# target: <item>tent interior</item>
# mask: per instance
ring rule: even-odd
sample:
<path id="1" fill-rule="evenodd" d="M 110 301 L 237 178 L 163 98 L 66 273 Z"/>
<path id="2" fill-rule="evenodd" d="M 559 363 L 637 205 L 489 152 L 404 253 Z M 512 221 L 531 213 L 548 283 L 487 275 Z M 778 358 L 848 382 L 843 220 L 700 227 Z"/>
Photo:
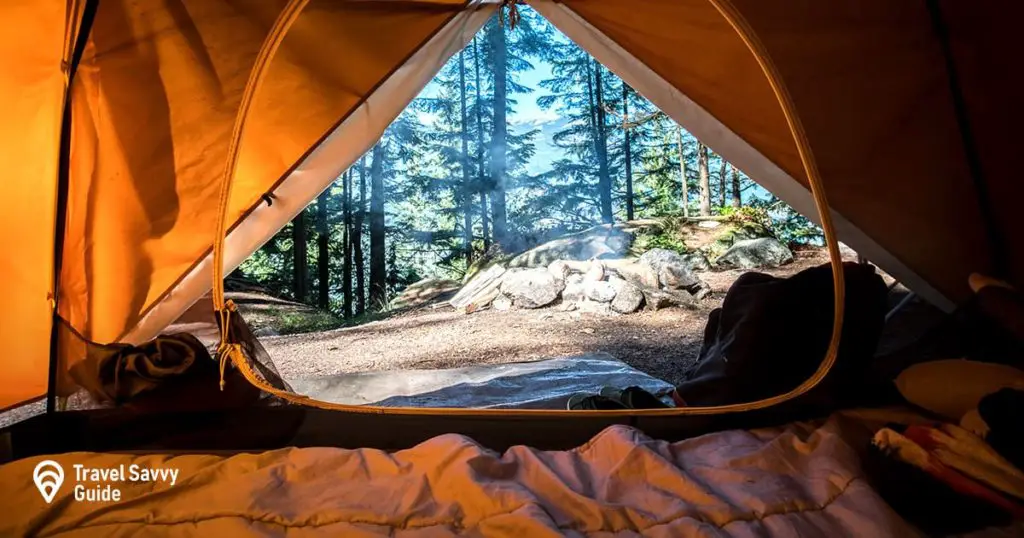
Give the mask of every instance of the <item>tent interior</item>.
<path id="1" fill-rule="evenodd" d="M 961 329 L 974 343 L 1002 330 L 980 321 L 994 300 L 1000 313 L 1021 314 L 1019 299 L 991 298 L 993 290 L 1024 286 L 1024 244 L 1013 211 L 1024 189 L 1013 170 L 1022 110 L 1016 103 L 1014 23 L 1021 6 L 948 0 L 888 1 L 621 0 L 302 0 L 208 1 L 47 0 L 3 3 L 0 14 L 7 31 L 0 34 L 0 101 L 6 123 L 0 130 L 4 233 L 0 266 L 2 366 L 0 410 L 38 402 L 46 412 L 0 430 L 0 484 L 7 485 L 33 457 L 86 451 L 111 464 L 146 453 L 218 455 L 224 469 L 239 463 L 227 455 L 297 447 L 416 450 L 448 434 L 466 435 L 477 448 L 514 452 L 519 445 L 553 451 L 600 445 L 627 426 L 658 442 L 686 440 L 702 434 L 826 419 L 837 408 L 812 397 L 844 371 L 832 368 L 841 349 L 858 269 L 841 261 L 839 240 L 921 299 L 921 317 Z M 827 297 L 820 362 L 803 381 L 782 391 L 719 404 L 623 410 L 505 409 L 395 402 L 312 399 L 283 379 L 225 292 L 225 279 L 361 160 L 439 71 L 497 17 L 512 33 L 526 15 L 541 17 L 714 153 L 822 228 L 831 264 L 817 297 Z M 100 386 L 111 355 L 149 391 L 155 368 L 138 357 L 174 349 L 167 329 L 197 320 L 204 324 L 212 358 L 198 367 L 199 378 L 145 402 L 90 410 L 63 409 L 68 400 Z M 905 310 L 906 322 L 887 325 L 886 336 L 917 351 L 926 335 Z M 849 521 L 848 529 L 898 535 L 902 520 L 888 513 Z M 987 361 L 1016 369 L 1024 366 L 1019 339 L 1014 347 L 989 346 Z M 834 418 L 809 434 L 817 441 L 840 437 Z M 186 476 L 201 476 L 201 460 L 182 460 Z M 580 361 L 574 375 L 608 366 Z M 935 382 L 949 384 L 963 372 L 950 369 Z M 781 472 L 767 464 L 747 481 Z M 867 401 L 890 393 L 862 386 Z M 536 455 L 509 452 L 524 466 Z M 86 522 L 74 508 L 61 517 Z M 723 447 L 746 441 L 717 436 Z M 896 419 L 870 415 L 876 426 Z M 1020 339 L 1019 317 L 1008 333 Z"/>

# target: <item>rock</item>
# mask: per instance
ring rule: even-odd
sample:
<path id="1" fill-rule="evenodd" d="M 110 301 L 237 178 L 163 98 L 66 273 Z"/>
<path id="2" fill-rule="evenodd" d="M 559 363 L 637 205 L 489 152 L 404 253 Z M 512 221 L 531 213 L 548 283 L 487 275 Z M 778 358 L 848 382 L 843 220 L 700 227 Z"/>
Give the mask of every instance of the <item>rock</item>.
<path id="1" fill-rule="evenodd" d="M 626 280 L 642 288 L 644 287 L 657 288 L 659 285 L 658 275 L 652 267 L 646 264 L 635 262 L 616 264 L 613 267 L 615 273 Z"/>
<path id="2" fill-rule="evenodd" d="M 684 264 L 692 271 L 697 272 L 710 271 L 712 267 L 711 263 L 705 255 L 699 252 L 695 252 L 683 255 Z"/>
<path id="3" fill-rule="evenodd" d="M 501 265 L 494 265 L 473 277 L 449 302 L 455 309 L 463 309 L 474 304 L 474 309 L 479 309 L 487 306 L 497 297 L 502 278 L 506 272 L 506 268 Z"/>
<path id="4" fill-rule="evenodd" d="M 494 310 L 499 311 L 510 311 L 513 307 L 513 303 L 512 299 L 507 296 L 503 294 L 499 294 L 493 301 L 491 306 Z"/>
<path id="5" fill-rule="evenodd" d="M 548 265 L 548 270 L 557 278 L 564 279 L 571 274 L 572 270 L 567 261 L 563 260 L 557 260 Z"/>
<path id="6" fill-rule="evenodd" d="M 711 220 L 705 220 L 698 223 L 698 228 L 708 229 L 712 229 L 720 227 L 721 223 L 717 221 Z"/>
<path id="7" fill-rule="evenodd" d="M 624 314 L 628 314 L 637 311 L 643 303 L 644 299 L 644 295 L 641 289 L 637 286 L 621 278 L 610 278 L 609 282 L 615 290 L 615 296 L 610 305 L 611 309 L 616 312 Z"/>
<path id="8" fill-rule="evenodd" d="M 619 225 L 600 225 L 575 234 L 570 235 L 545 243 L 514 257 L 509 263 L 509 267 L 521 267 L 526 268 L 547 267 L 556 260 L 571 260 L 582 261 L 605 257 L 615 258 L 624 256 L 633 242 L 634 234 L 629 228 Z"/>
<path id="9" fill-rule="evenodd" d="M 615 288 L 610 282 L 604 281 L 599 281 L 595 282 L 591 281 L 584 284 L 584 289 L 586 297 L 591 300 L 600 303 L 610 303 L 615 298 L 616 292 Z"/>
<path id="10" fill-rule="evenodd" d="M 576 302 L 567 302 L 563 301 L 559 306 L 557 310 L 561 312 L 574 312 L 579 309 Z"/>
<path id="11" fill-rule="evenodd" d="M 668 290 L 644 289 L 642 291 L 646 305 L 646 309 L 656 311 L 664 308 L 677 307 L 693 307 L 696 301 L 693 296 L 688 292 L 684 290 Z"/>
<path id="12" fill-rule="evenodd" d="M 565 287 L 562 292 L 562 299 L 563 303 L 570 303 L 583 301 L 586 297 L 585 292 L 584 276 L 577 274 L 573 274 L 565 279 Z"/>
<path id="13" fill-rule="evenodd" d="M 508 296 L 516 307 L 531 309 L 544 307 L 554 302 L 562 292 L 565 287 L 565 281 L 556 277 L 544 267 L 513 272 L 506 274 L 502 280 L 500 289 L 503 294 Z"/>
<path id="14" fill-rule="evenodd" d="M 584 274 L 584 282 L 598 282 L 604 280 L 605 276 L 605 267 L 603 263 L 595 260 L 596 261 L 591 262 L 590 267 Z"/>
<path id="15" fill-rule="evenodd" d="M 645 252 L 639 259 L 639 263 L 650 266 L 658 276 L 658 281 L 661 287 L 668 289 L 687 289 L 700 284 L 700 280 L 692 274 L 684 257 L 676 252 L 665 249 L 656 248 Z"/>
<path id="16" fill-rule="evenodd" d="M 713 290 L 710 285 L 703 281 L 702 281 L 696 286 L 692 287 L 686 291 L 692 295 L 694 299 L 698 300 L 702 300 L 706 297 L 711 294 Z"/>
<path id="17" fill-rule="evenodd" d="M 610 303 L 604 303 L 588 300 L 578 303 L 579 311 L 602 316 L 610 316 L 616 313 L 611 308 Z"/>
<path id="18" fill-rule="evenodd" d="M 777 240 L 772 238 L 760 238 L 756 239 L 737 241 L 723 254 L 714 263 L 719 266 L 746 269 L 750 269 L 766 267 L 777 267 L 793 261 L 793 254 L 788 248 Z"/>

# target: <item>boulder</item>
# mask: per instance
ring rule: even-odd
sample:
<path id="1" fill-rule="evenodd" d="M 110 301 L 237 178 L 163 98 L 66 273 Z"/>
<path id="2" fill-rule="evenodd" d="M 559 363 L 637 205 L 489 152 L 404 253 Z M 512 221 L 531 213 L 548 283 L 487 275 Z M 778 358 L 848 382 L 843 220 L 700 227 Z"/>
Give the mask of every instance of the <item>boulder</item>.
<path id="1" fill-rule="evenodd" d="M 696 300 L 690 293 L 684 290 L 670 290 L 642 289 L 647 310 L 657 311 L 664 308 L 677 307 L 691 307 L 695 305 Z"/>
<path id="2" fill-rule="evenodd" d="M 615 296 L 610 305 L 611 309 L 616 312 L 623 314 L 628 314 L 637 311 L 643 303 L 644 299 L 644 294 L 640 288 L 624 279 L 617 277 L 613 277 L 608 279 L 615 291 Z"/>
<path id="3" fill-rule="evenodd" d="M 709 284 L 701 280 L 698 285 L 689 288 L 685 291 L 692 295 L 694 299 L 698 300 L 702 300 L 706 297 L 711 294 L 713 290 Z"/>
<path id="4" fill-rule="evenodd" d="M 586 281 L 584 285 L 585 296 L 592 301 L 600 303 L 610 303 L 615 298 L 616 292 L 615 288 L 610 282 L 604 281 Z"/>
<path id="5" fill-rule="evenodd" d="M 557 260 L 548 265 L 548 270 L 557 278 L 564 279 L 572 273 L 572 269 L 568 262 L 564 260 Z"/>
<path id="6" fill-rule="evenodd" d="M 617 263 L 611 266 L 614 272 L 621 277 L 637 286 L 642 287 L 657 288 L 659 285 L 658 275 L 650 265 L 634 261 L 622 260 L 629 263 Z"/>
<path id="7" fill-rule="evenodd" d="M 667 289 L 687 289 L 700 284 L 700 280 L 692 274 L 684 257 L 680 254 L 671 250 L 656 248 L 645 252 L 639 259 L 639 263 L 649 265 L 658 276 L 658 281 L 661 287 Z"/>
<path id="8" fill-rule="evenodd" d="M 723 267 L 745 269 L 749 269 L 769 267 L 777 267 L 793 261 L 793 254 L 785 245 L 773 238 L 760 238 L 747 240 L 737 241 L 723 254 L 715 261 L 716 265 Z"/>
<path id="9" fill-rule="evenodd" d="M 592 261 L 589 268 L 584 274 L 584 282 L 598 282 L 605 279 L 605 267 L 603 263 L 599 261 Z"/>
<path id="10" fill-rule="evenodd" d="M 513 307 L 513 303 L 512 299 L 507 296 L 503 294 L 499 294 L 492 302 L 491 307 L 496 311 L 510 311 Z"/>
<path id="11" fill-rule="evenodd" d="M 562 292 L 562 299 L 563 303 L 581 302 L 586 298 L 585 289 L 584 276 L 577 274 L 569 275 L 565 280 L 565 287 Z"/>
<path id="12" fill-rule="evenodd" d="M 606 257 L 617 258 L 624 256 L 632 244 L 634 237 L 632 230 L 620 225 L 599 225 L 581 232 L 562 237 L 538 246 L 514 257 L 509 263 L 509 267 L 521 267 L 526 268 L 547 267 L 556 260 L 569 260 L 582 261 Z"/>
<path id="13" fill-rule="evenodd" d="M 565 287 L 565 280 L 555 277 L 546 267 L 510 272 L 504 275 L 500 287 L 501 293 L 509 297 L 516 307 L 531 309 L 543 307 L 555 302 Z"/>
<path id="14" fill-rule="evenodd" d="M 588 300 L 586 300 L 577 304 L 579 312 L 587 313 L 605 316 L 609 316 L 614 314 L 614 313 L 609 302 L 599 302 Z"/>
<path id="15" fill-rule="evenodd" d="M 712 267 L 711 263 L 705 255 L 699 252 L 695 252 L 683 255 L 684 262 L 691 271 L 698 272 L 710 271 Z"/>

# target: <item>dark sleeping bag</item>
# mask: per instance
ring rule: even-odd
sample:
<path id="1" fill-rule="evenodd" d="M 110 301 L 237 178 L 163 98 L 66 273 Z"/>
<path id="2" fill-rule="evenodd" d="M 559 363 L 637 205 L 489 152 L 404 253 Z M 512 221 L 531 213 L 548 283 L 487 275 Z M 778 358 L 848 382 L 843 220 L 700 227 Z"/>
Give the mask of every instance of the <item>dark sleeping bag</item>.
<path id="1" fill-rule="evenodd" d="M 786 279 L 753 272 L 744 274 L 731 286 L 721 307 L 710 313 L 697 366 L 690 378 L 679 386 L 674 395 L 677 405 L 706 406 L 750 402 L 788 392 L 809 378 L 819 366 L 828 347 L 833 323 L 833 287 L 831 267 L 827 264 L 806 270 Z M 836 407 L 848 401 L 864 388 L 863 381 L 882 332 L 886 310 L 887 287 L 872 265 L 847 263 L 844 267 L 846 296 L 842 337 L 837 360 L 831 372 L 815 390 L 801 398 L 801 405 Z"/>

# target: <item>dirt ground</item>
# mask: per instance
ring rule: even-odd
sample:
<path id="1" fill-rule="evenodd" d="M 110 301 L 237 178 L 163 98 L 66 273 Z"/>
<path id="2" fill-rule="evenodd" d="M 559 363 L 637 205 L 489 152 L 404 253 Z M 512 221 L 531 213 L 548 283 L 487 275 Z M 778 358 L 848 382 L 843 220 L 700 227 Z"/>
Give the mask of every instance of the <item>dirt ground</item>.
<path id="1" fill-rule="evenodd" d="M 448 307 L 420 309 L 381 321 L 355 327 L 310 334 L 260 338 L 284 377 L 310 377 L 356 372 L 407 369 L 445 368 L 535 360 L 602 351 L 611 354 L 633 367 L 674 384 L 683 380 L 696 361 L 700 350 L 705 322 L 710 311 L 720 306 L 729 287 L 745 270 L 698 273 L 714 291 L 694 309 L 673 308 L 627 315 L 606 316 L 580 312 L 562 312 L 556 308 L 502 312 L 487 310 L 467 315 Z M 795 252 L 796 260 L 791 264 L 764 272 L 784 277 L 828 261 L 827 253 L 817 248 Z"/>
<path id="2" fill-rule="evenodd" d="M 728 289 L 744 269 L 697 273 L 714 291 L 694 308 L 673 308 L 627 315 L 604 316 L 589 313 L 563 312 L 556 308 L 502 312 L 487 310 L 467 315 L 446 306 L 437 308 L 427 307 L 403 313 L 384 320 L 349 328 L 287 336 L 260 337 L 281 373 L 287 378 L 314 377 L 356 372 L 408 369 L 450 368 L 482 364 L 496 364 L 570 356 L 593 352 L 606 352 L 639 370 L 674 384 L 683 380 L 696 361 L 700 350 L 705 322 L 711 310 L 720 306 Z M 828 261 L 827 253 L 819 248 L 795 251 L 795 261 L 782 267 L 762 271 L 783 278 Z M 44 411 L 43 402 L 39 402 L 0 413 L 0 428 Z M 888 284 L 893 281 L 883 274 Z"/>

